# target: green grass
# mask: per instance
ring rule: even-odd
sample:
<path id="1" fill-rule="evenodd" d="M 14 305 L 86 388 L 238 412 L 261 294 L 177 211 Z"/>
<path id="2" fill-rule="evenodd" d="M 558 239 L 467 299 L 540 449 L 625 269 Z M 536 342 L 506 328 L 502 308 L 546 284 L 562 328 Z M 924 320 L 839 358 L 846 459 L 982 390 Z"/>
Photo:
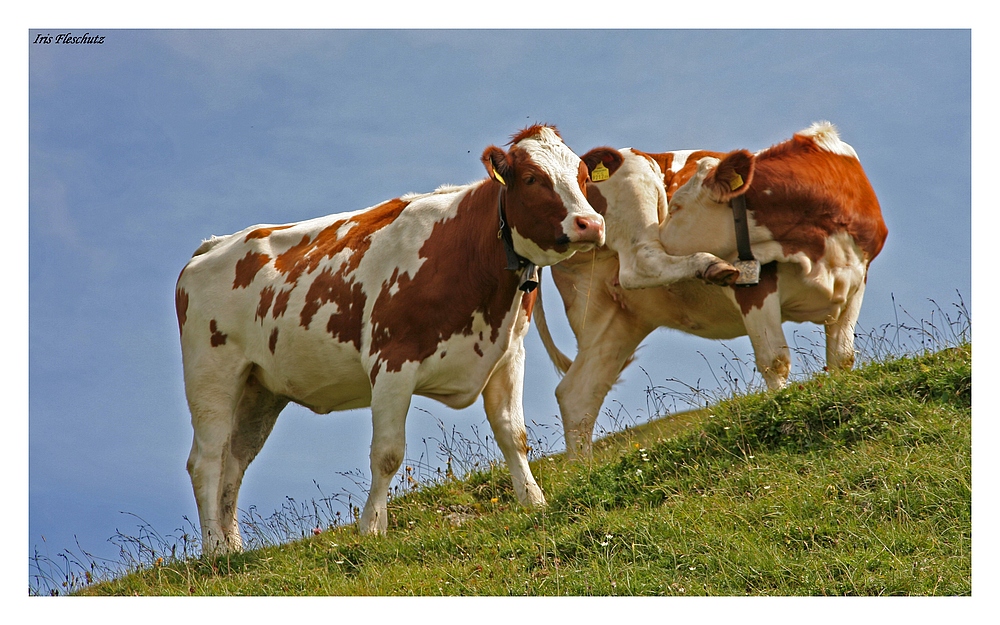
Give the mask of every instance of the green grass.
<path id="1" fill-rule="evenodd" d="M 894 359 L 849 372 L 820 375 L 776 393 L 755 393 L 629 429 L 598 441 L 593 462 L 580 465 L 552 455 L 532 465 L 550 504 L 544 511 L 525 511 L 514 502 L 508 475 L 501 465 L 414 491 L 390 501 L 390 529 L 386 537 L 361 537 L 353 526 L 331 528 L 312 538 L 210 560 L 173 558 L 119 578 L 85 587 L 79 594 L 110 595 L 971 595 L 971 345 L 967 343 L 932 354 Z"/>

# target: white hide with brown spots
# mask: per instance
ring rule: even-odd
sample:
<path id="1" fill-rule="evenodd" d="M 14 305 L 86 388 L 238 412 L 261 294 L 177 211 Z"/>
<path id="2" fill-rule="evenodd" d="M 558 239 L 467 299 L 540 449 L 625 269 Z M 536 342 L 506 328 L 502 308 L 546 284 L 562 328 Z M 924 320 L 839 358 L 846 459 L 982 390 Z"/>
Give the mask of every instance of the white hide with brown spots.
<path id="1" fill-rule="evenodd" d="M 293 401 L 320 413 L 371 406 L 373 425 L 371 448 L 372 486 L 358 525 L 363 533 L 387 531 L 386 502 L 390 481 L 404 458 L 406 416 L 412 394 L 428 396 L 456 409 L 470 405 L 482 394 L 488 419 L 509 467 L 518 500 L 526 506 L 544 505 L 544 498 L 529 469 L 522 402 L 525 337 L 535 294 L 521 292 L 518 272 L 508 270 L 503 243 L 498 239 L 500 199 L 512 230 L 515 253 L 540 266 L 549 264 L 604 243 L 604 222 L 585 199 L 586 168 L 550 127 L 535 126 L 516 135 L 508 152 L 491 145 L 483 154 L 489 179 L 422 195 L 410 195 L 363 210 L 278 226 L 257 226 L 203 243 L 182 272 L 176 290 L 186 392 L 195 434 L 188 464 L 198 508 L 204 552 L 215 553 L 242 548 L 237 519 L 238 494 L 244 473 L 263 445 L 283 407 Z"/>

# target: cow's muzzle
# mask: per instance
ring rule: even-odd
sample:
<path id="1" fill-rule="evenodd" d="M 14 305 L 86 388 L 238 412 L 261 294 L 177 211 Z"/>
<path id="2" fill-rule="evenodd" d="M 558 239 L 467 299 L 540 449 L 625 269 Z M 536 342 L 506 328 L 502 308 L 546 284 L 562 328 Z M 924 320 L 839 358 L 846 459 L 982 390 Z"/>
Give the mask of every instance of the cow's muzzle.
<path id="1" fill-rule="evenodd" d="M 593 244 L 599 246 L 604 244 L 605 238 L 605 224 L 603 219 L 599 214 L 593 217 L 585 216 L 578 216 L 573 219 L 572 225 L 570 233 L 564 235 L 562 243 L 584 243 Z"/>

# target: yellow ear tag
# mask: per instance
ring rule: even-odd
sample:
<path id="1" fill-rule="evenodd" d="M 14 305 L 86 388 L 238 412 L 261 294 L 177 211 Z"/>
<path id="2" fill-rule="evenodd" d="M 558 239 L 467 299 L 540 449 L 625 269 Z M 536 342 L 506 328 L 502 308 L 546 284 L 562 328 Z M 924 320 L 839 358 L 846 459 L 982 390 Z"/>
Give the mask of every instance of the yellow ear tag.
<path id="1" fill-rule="evenodd" d="M 591 180 L 595 182 L 603 181 L 609 179 L 610 173 L 606 166 L 602 163 L 599 163 L 594 169 L 591 175 Z"/>
<path id="2" fill-rule="evenodd" d="M 743 185 L 743 179 L 739 173 L 735 173 L 733 178 L 730 181 L 730 190 L 735 191 Z"/>
<path id="3" fill-rule="evenodd" d="M 494 169 L 493 172 L 494 178 L 502 185 L 506 186 L 506 184 L 502 176 Z"/>

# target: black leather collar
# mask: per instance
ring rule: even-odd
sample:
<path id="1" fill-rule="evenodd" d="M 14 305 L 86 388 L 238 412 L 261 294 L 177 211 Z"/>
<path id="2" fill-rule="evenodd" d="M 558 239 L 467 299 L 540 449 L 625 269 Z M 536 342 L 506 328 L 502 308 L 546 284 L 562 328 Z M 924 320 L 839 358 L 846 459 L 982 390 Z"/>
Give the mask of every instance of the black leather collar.
<path id="1" fill-rule="evenodd" d="M 514 249 L 511 230 L 506 218 L 505 207 L 505 189 L 502 185 L 498 195 L 498 209 L 500 224 L 498 235 L 503 244 L 507 261 L 506 270 L 520 272 L 520 280 L 519 289 L 524 292 L 529 293 L 537 287 L 540 279 L 538 267 L 528 259 L 518 254 Z"/>
<path id="2" fill-rule="evenodd" d="M 754 286 L 759 282 L 760 264 L 752 253 L 749 234 L 746 202 L 744 193 L 733 198 L 731 204 L 733 215 L 738 255 L 738 260 L 732 264 L 741 272 L 735 283 L 736 286 Z"/>

